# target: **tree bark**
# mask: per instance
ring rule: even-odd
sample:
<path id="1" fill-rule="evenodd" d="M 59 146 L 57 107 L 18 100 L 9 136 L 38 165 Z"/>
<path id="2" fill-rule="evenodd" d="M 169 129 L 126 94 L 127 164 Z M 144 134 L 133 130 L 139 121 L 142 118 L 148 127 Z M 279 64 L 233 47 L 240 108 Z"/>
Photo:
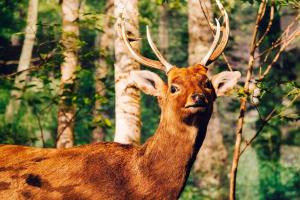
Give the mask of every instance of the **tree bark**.
<path id="1" fill-rule="evenodd" d="M 188 52 L 188 62 L 190 65 L 193 64 L 198 63 L 200 62 L 202 57 L 205 56 L 208 51 L 211 44 L 213 38 L 212 33 L 209 27 L 205 17 L 200 7 L 199 2 L 200 1 L 188 0 L 188 31 L 189 35 Z M 211 5 L 210 0 L 202 0 L 201 2 L 206 5 L 209 16 L 212 17 L 212 9 Z"/>
<path id="2" fill-rule="evenodd" d="M 207 134 L 202 147 L 198 154 L 194 167 L 195 172 L 199 175 L 198 185 L 199 187 L 208 189 L 207 194 L 213 199 L 220 199 L 220 191 L 221 187 L 222 169 L 224 167 L 227 155 L 227 151 L 224 145 L 220 125 L 220 121 L 216 104 L 215 104 L 213 113 L 207 128 Z M 213 36 L 202 11 L 198 1 L 190 0 L 188 2 L 188 20 L 189 42 L 188 47 L 189 55 L 188 59 L 189 65 L 193 65 L 200 62 L 201 58 L 203 58 L 207 53 L 212 42 Z M 205 0 L 201 2 L 205 4 L 209 15 L 212 19 L 212 8 L 210 0 Z"/>
<path id="3" fill-rule="evenodd" d="M 100 55 L 98 63 L 97 63 L 95 79 L 95 84 L 96 94 L 101 96 L 105 96 L 105 86 L 102 80 L 106 77 L 108 70 L 108 65 L 107 61 L 108 57 L 112 56 L 113 52 L 114 42 L 114 25 L 113 21 L 114 17 L 114 0 L 108 0 L 106 3 L 106 9 L 105 13 L 106 13 L 104 24 L 104 33 L 98 35 L 97 38 L 96 44 L 100 49 Z M 96 125 L 92 133 L 92 143 L 98 142 L 104 140 L 105 133 L 103 129 L 100 125 L 96 124 Z M 96 123 L 102 119 L 103 113 L 101 113 L 101 101 L 96 98 L 94 110 L 93 116 L 94 114 L 94 120 Z"/>
<path id="4" fill-rule="evenodd" d="M 65 148 L 72 147 L 74 142 L 74 133 L 73 126 L 74 128 L 74 123 L 75 108 L 72 102 L 72 95 L 74 88 L 75 75 L 76 68 L 78 64 L 78 50 L 79 28 L 78 24 L 79 14 L 79 0 L 64 0 L 62 3 L 63 23 L 62 27 L 63 31 L 62 36 L 62 44 L 64 49 L 63 52 L 64 60 L 61 66 L 61 93 L 62 91 L 61 99 L 59 104 L 58 117 L 57 142 L 57 148 Z"/>
<path id="5" fill-rule="evenodd" d="M 12 90 L 11 94 L 11 98 L 6 108 L 5 118 L 7 123 L 12 123 L 13 121 L 14 115 L 17 114 L 20 106 L 21 100 L 19 99 L 22 95 L 22 91 L 23 91 L 26 84 L 27 77 L 28 75 L 28 71 L 26 71 L 30 66 L 32 56 L 32 52 L 34 45 L 36 34 L 37 28 L 38 6 L 38 0 L 30 0 L 29 3 L 28 11 L 27 22 L 25 33 L 25 37 L 22 49 L 18 66 L 17 70 L 18 72 L 23 71 L 23 72 L 16 76 L 14 83 L 14 87 L 19 89 L 17 90 Z"/>
<path id="6" fill-rule="evenodd" d="M 140 95 L 139 91 L 135 88 L 128 88 L 125 93 L 124 88 L 125 80 L 128 76 L 129 72 L 133 70 L 139 70 L 140 66 L 128 53 L 124 44 L 120 37 L 117 36 L 115 40 L 115 55 L 116 59 L 115 66 L 115 77 L 116 113 L 116 126 L 115 137 L 114 141 L 120 143 L 129 144 L 133 143 L 136 144 L 140 143 L 140 130 L 141 126 L 140 117 Z M 125 18 L 127 34 L 133 37 L 139 37 L 138 9 L 138 0 L 131 0 L 130 3 L 126 0 L 114 0 L 115 10 L 115 17 L 117 18 L 123 15 L 124 19 Z M 139 42 L 132 42 L 133 49 L 139 50 Z"/>
<path id="7" fill-rule="evenodd" d="M 166 3 L 162 4 L 164 5 L 159 6 L 159 15 L 160 13 L 159 22 L 159 27 L 158 31 L 159 37 L 159 45 L 160 51 L 164 56 L 167 60 L 168 56 L 169 39 L 168 34 L 168 4 Z"/>

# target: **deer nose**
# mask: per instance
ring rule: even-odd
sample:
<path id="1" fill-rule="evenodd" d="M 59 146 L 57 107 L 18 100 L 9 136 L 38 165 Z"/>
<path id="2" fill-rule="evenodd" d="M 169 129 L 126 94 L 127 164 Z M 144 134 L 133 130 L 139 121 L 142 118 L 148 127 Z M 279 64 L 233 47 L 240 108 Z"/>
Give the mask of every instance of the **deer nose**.
<path id="1" fill-rule="evenodd" d="M 204 106 L 208 103 L 207 102 L 206 98 L 204 94 L 195 93 L 191 95 L 191 97 L 195 104 L 200 106 Z"/>

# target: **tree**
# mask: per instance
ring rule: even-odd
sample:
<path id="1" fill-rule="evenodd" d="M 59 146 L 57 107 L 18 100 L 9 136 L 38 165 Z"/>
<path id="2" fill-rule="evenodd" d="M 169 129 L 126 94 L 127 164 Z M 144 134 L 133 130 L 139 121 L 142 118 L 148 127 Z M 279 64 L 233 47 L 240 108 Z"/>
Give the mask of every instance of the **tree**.
<path id="1" fill-rule="evenodd" d="M 263 199 L 272 199 L 276 198 L 283 199 L 288 199 L 287 194 L 289 192 L 282 192 L 281 188 L 287 187 L 282 184 L 277 170 L 272 170 L 275 165 L 277 169 L 284 169 L 279 162 L 281 156 L 280 151 L 282 144 L 281 136 L 283 132 L 277 127 L 281 127 L 278 121 L 278 126 L 275 128 L 269 127 L 262 131 L 261 135 L 253 146 L 254 146 L 257 152 L 258 159 L 260 160 L 259 167 L 259 184 L 263 186 L 263 191 L 260 192 Z M 262 36 L 269 25 L 270 18 L 273 18 L 272 24 L 269 28 L 273 35 L 268 35 L 258 48 L 259 52 L 261 53 L 273 44 L 280 35 L 282 30 L 279 10 L 274 6 L 266 5 L 265 13 L 261 20 L 258 30 L 258 37 L 262 37 Z M 261 103 L 259 107 L 261 115 L 267 115 L 269 111 L 275 106 L 280 104 L 282 100 L 282 95 L 285 91 L 279 87 L 274 87 L 271 93 L 266 93 L 263 98 L 260 99 Z M 291 66 L 283 61 L 285 60 L 280 58 L 280 63 L 274 63 L 272 74 L 273 81 L 269 80 L 265 80 L 262 84 L 266 84 L 275 85 L 274 80 L 291 80 L 293 71 Z M 261 66 L 264 66 L 265 62 L 264 58 L 262 56 L 259 61 Z M 257 123 L 258 129 L 261 124 L 259 117 Z M 277 48 L 281 48 L 280 44 Z M 284 65 L 284 69 L 280 67 Z M 290 76 L 290 78 L 286 77 Z"/>
<path id="2" fill-rule="evenodd" d="M 260 183 L 263 199 L 293 199 L 293 196 L 300 196 L 295 192 L 286 194 L 282 191 L 288 191 L 288 187 L 294 188 L 299 183 L 299 179 L 291 180 L 291 183 L 284 182 L 281 177 L 285 176 L 279 160 L 281 142 L 280 121 L 300 119 L 298 113 L 293 116 L 284 112 L 289 109 L 299 96 L 299 85 L 292 82 L 292 76 L 285 80 L 286 75 L 291 75 L 290 69 L 283 69 L 284 64 L 282 61 L 277 65 L 281 54 L 286 50 L 287 46 L 299 36 L 300 31 L 299 24 L 295 24 L 295 21 L 299 20 L 300 14 L 297 15 L 281 33 L 280 22 L 276 12 L 277 3 L 282 3 L 272 1 L 270 5 L 268 1 L 264 0 L 260 2 L 250 44 L 250 52 L 248 60 L 247 72 L 240 100 L 239 116 L 237 121 L 236 130 L 236 138 L 230 177 L 230 184 L 229 199 L 232 200 L 236 199 L 236 179 L 240 157 L 253 142 L 257 137 L 260 143 L 255 145 L 258 150 L 257 155 L 261 160 L 260 167 L 260 176 L 265 176 Z M 244 131 L 245 117 L 249 108 L 247 104 L 254 105 L 259 117 L 257 130 L 249 139 L 244 137 Z M 285 99 L 291 102 L 287 104 L 283 103 Z M 282 69 L 278 75 L 275 71 Z M 257 57 L 256 50 L 260 50 Z M 292 172 L 291 177 L 296 176 Z M 276 98 L 281 94 L 281 98 Z M 270 106 L 274 109 L 269 110 Z M 256 91 L 261 92 L 258 95 Z"/>
<path id="3" fill-rule="evenodd" d="M 105 13 L 106 15 L 104 21 L 103 33 L 98 35 L 98 39 L 97 44 L 100 48 L 100 56 L 99 60 L 97 64 L 95 79 L 95 88 L 97 95 L 104 96 L 105 94 L 105 86 L 102 79 L 106 77 L 108 69 L 108 65 L 107 60 L 109 56 L 112 56 L 114 43 L 114 24 L 113 22 L 114 0 L 108 0 L 106 3 Z M 104 137 L 104 131 L 102 127 L 97 124 L 93 130 L 92 137 L 92 141 L 95 142 L 103 141 Z M 96 99 L 95 103 L 94 112 L 94 121 L 97 123 L 103 119 L 101 111 L 101 103 L 100 99 Z"/>
<path id="4" fill-rule="evenodd" d="M 124 89 L 127 87 L 123 85 L 127 82 L 125 80 L 131 70 L 138 70 L 140 67 L 138 63 L 129 55 L 123 42 L 120 37 L 116 37 L 115 42 L 115 87 L 116 105 L 115 109 L 116 117 L 115 116 L 116 124 L 115 137 L 114 141 L 127 144 L 133 143 L 138 144 L 140 141 L 140 129 L 141 125 L 140 118 L 140 95 L 139 91 L 135 88 L 127 88 L 125 92 Z M 122 17 L 124 21 L 128 35 L 133 38 L 139 38 L 138 7 L 138 1 L 134 0 L 130 1 L 130 3 L 126 0 L 114 0 L 115 12 L 115 17 L 118 18 Z M 132 42 L 132 45 L 135 50 L 139 49 L 139 42 Z"/>
<path id="5" fill-rule="evenodd" d="M 38 6 L 38 0 L 30 0 L 29 2 L 27 19 L 27 23 L 25 31 L 25 37 L 20 58 L 17 70 L 19 73 L 16 77 L 14 83 L 14 87 L 15 89 L 11 91 L 11 98 L 6 108 L 5 117 L 7 123 L 12 123 L 15 114 L 18 113 L 21 101 L 20 98 L 22 96 L 22 92 L 24 89 L 28 75 L 28 70 L 30 66 L 32 55 L 33 48 L 34 46 L 37 28 Z"/>
<path id="6" fill-rule="evenodd" d="M 203 144 L 203 148 L 199 152 L 195 164 L 194 169 L 199 175 L 198 185 L 202 188 L 206 187 L 209 196 L 213 199 L 222 198 L 218 195 L 220 195 L 221 184 L 222 170 L 221 170 L 225 163 L 227 155 L 227 152 L 223 142 L 223 139 L 220 126 L 220 120 L 218 116 L 217 103 L 214 106 L 214 111 L 207 128 L 207 134 Z M 189 65 L 193 65 L 200 62 L 201 58 L 205 56 L 208 51 L 211 44 L 213 35 L 208 25 L 207 21 L 203 12 L 201 12 L 200 6 L 198 1 L 190 0 L 188 2 L 188 21 L 189 43 L 188 49 L 189 55 L 188 59 Z M 208 15 L 211 19 L 212 13 L 212 8 L 210 0 L 202 1 L 203 7 L 208 13 Z"/>
<path id="7" fill-rule="evenodd" d="M 61 66 L 61 97 L 59 105 L 58 116 L 57 141 L 57 148 L 67 148 L 73 146 L 74 128 L 75 107 L 72 101 L 72 94 L 74 90 L 76 74 L 76 70 L 78 63 L 78 51 L 79 29 L 78 23 L 79 15 L 79 0 L 64 0 L 62 3 L 62 10 L 63 18 L 62 31 L 63 29 L 62 38 L 63 52 L 64 60 Z"/>
<path id="8" fill-rule="evenodd" d="M 159 44 L 160 52 L 167 58 L 169 57 L 167 56 L 169 44 L 168 29 L 168 4 L 166 3 L 162 4 L 164 5 L 159 6 L 159 15 L 160 13 L 159 20 L 159 28 L 158 32 L 159 38 Z"/>

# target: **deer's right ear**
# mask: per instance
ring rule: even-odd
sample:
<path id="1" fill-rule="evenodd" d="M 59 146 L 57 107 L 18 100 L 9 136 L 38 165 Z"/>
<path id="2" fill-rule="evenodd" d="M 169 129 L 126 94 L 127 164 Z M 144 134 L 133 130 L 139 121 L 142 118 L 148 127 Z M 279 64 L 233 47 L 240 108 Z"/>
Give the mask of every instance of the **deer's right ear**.
<path id="1" fill-rule="evenodd" d="M 211 81 L 216 92 L 217 96 L 223 96 L 227 94 L 237 83 L 241 76 L 241 73 L 238 71 L 225 71 L 214 75 L 211 79 Z"/>
<path id="2" fill-rule="evenodd" d="M 143 70 L 139 71 L 131 71 L 129 77 L 133 82 L 135 86 L 145 93 L 150 95 L 158 97 L 163 96 L 164 92 L 166 89 L 166 85 L 162 79 L 156 74 L 152 72 L 146 70 Z"/>

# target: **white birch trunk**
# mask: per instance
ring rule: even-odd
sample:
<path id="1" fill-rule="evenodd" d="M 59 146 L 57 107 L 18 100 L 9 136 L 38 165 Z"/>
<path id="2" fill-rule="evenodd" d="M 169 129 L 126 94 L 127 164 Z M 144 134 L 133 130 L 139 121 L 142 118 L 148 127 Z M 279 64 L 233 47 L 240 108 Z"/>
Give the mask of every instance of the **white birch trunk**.
<path id="1" fill-rule="evenodd" d="M 127 144 L 136 144 L 140 143 L 140 129 L 141 125 L 140 118 L 140 94 L 138 90 L 134 88 L 128 88 L 125 94 L 124 87 L 124 80 L 128 75 L 130 71 L 135 70 L 139 70 L 140 66 L 128 53 L 124 44 L 120 37 L 117 36 L 115 40 L 115 54 L 116 58 L 115 67 L 115 82 L 116 104 L 116 124 L 115 137 L 114 141 L 117 142 Z M 126 25 L 127 34 L 134 37 L 139 37 L 138 9 L 138 0 L 114 0 L 115 10 L 115 17 L 118 18 L 123 11 L 123 16 L 126 21 Z M 133 42 L 132 47 L 138 51 L 139 47 L 138 42 Z"/>
<path id="2" fill-rule="evenodd" d="M 62 42 L 64 49 L 63 51 L 64 61 L 61 66 L 61 90 L 62 94 L 61 99 L 59 106 L 58 117 L 57 143 L 57 148 L 65 148 L 72 147 L 74 142 L 73 139 L 74 135 L 73 131 L 74 123 L 73 124 L 74 119 L 75 109 L 70 98 L 70 93 L 73 92 L 76 68 L 78 64 L 78 48 L 77 44 L 79 37 L 79 28 L 78 24 L 79 14 L 79 0 L 64 0 L 62 3 L 63 25 Z"/>
<path id="3" fill-rule="evenodd" d="M 34 46 L 37 28 L 38 6 L 38 0 L 30 0 L 29 3 L 27 19 L 27 23 L 25 33 L 25 37 L 22 49 L 18 66 L 17 71 L 22 73 L 19 74 L 15 77 L 14 86 L 20 90 L 12 90 L 11 94 L 11 98 L 6 108 L 5 118 L 7 123 L 11 123 L 13 120 L 15 114 L 17 114 L 20 106 L 21 100 L 19 99 L 22 95 L 22 91 L 25 87 L 28 74 L 28 71 L 26 71 L 30 66 L 32 55 L 32 51 Z"/>

